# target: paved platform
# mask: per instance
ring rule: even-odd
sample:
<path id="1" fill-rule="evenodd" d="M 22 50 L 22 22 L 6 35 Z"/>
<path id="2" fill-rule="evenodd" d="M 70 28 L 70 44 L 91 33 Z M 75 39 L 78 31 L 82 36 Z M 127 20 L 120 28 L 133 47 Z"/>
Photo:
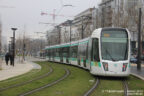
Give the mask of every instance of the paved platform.
<path id="1" fill-rule="evenodd" d="M 142 64 L 141 70 L 137 70 L 137 64 L 131 64 L 131 74 L 143 80 L 144 80 L 144 64 Z"/>
<path id="2" fill-rule="evenodd" d="M 0 81 L 5 80 L 9 78 L 24 74 L 24 73 L 28 72 L 33 69 L 39 69 L 42 67 L 40 65 L 30 62 L 32 61 L 27 61 L 23 62 L 23 63 L 18 61 L 17 59 L 15 62 L 15 66 L 14 67 L 10 65 L 7 66 L 3 60 L 2 65 L 2 70 L 0 70 Z"/>

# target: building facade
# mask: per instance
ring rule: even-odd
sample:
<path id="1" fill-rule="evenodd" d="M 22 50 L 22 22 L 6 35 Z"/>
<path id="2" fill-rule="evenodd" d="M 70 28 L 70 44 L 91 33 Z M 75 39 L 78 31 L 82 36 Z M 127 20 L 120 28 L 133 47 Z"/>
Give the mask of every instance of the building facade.
<path id="1" fill-rule="evenodd" d="M 135 49 L 137 48 L 138 26 L 139 12 L 139 8 L 142 8 L 142 25 L 141 24 L 142 30 L 142 37 L 144 37 L 144 4 L 143 0 L 102 0 L 101 4 L 99 4 L 99 8 L 98 8 L 93 11 L 93 26 L 94 28 L 107 27 L 117 27 L 128 28 L 131 34 L 132 46 L 133 49 Z M 144 43 L 143 44 L 143 49 L 144 47 Z M 142 39 L 143 41 L 144 41 L 144 39 Z"/>
<path id="2" fill-rule="evenodd" d="M 2 24 L 0 20 L 0 52 L 1 54 L 2 46 Z"/>
<path id="3" fill-rule="evenodd" d="M 2 50 L 1 52 L 2 48 L 2 43 L 1 45 L 2 41 L 2 24 L 0 20 L 0 69 L 2 69 L 2 60 L 1 56 Z"/>
<path id="4" fill-rule="evenodd" d="M 142 40 L 144 41 L 144 1 L 142 0 L 101 0 L 103 1 L 99 4 L 98 8 L 89 8 L 83 11 L 76 15 L 72 23 L 72 24 L 67 23 L 67 21 L 63 22 L 65 23 L 60 24 L 61 28 L 60 33 L 60 37 L 61 43 L 65 43 L 70 41 L 70 37 L 71 37 L 71 41 L 79 40 L 90 36 L 94 29 L 104 27 L 117 27 L 128 28 L 131 34 L 132 45 L 132 49 L 136 49 L 137 47 L 138 28 L 139 10 L 140 6 L 142 9 L 142 31 Z M 58 39 L 57 35 L 54 36 Z M 143 49 L 144 47 L 144 42 L 143 43 Z M 59 31 L 57 31 L 57 34 L 58 34 Z M 56 30 L 55 31 L 56 33 Z"/>
<path id="5" fill-rule="evenodd" d="M 95 10 L 95 8 L 89 8 L 87 9 L 75 16 L 73 23 L 75 26 L 77 30 L 75 34 L 79 36 L 79 37 L 76 38 L 77 40 L 85 38 L 89 36 L 90 36 L 91 32 L 92 34 L 93 28 L 93 24 L 92 20 L 93 22 L 92 17 L 93 10 Z"/>

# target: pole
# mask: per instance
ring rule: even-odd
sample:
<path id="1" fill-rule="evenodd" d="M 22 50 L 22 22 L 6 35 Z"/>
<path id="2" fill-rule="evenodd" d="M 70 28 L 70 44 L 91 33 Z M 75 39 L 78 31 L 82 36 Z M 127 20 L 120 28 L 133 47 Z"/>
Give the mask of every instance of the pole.
<path id="1" fill-rule="evenodd" d="M 26 47 L 25 42 L 25 36 L 26 26 L 24 24 L 24 28 L 23 41 L 23 60 L 21 61 L 25 61 L 25 45 Z"/>
<path id="2" fill-rule="evenodd" d="M 104 27 L 105 27 L 105 15 L 104 6 L 102 9 L 102 13 L 101 22 L 101 26 Z"/>
<path id="3" fill-rule="evenodd" d="M 84 35 L 83 30 L 84 32 L 83 23 L 83 15 L 82 17 L 82 38 L 81 36 L 82 40 L 84 37 Z"/>
<path id="4" fill-rule="evenodd" d="M 70 24 L 70 44 L 71 42 L 71 22 Z"/>
<path id="5" fill-rule="evenodd" d="M 61 44 L 61 27 L 59 27 L 59 44 Z"/>
<path id="6" fill-rule="evenodd" d="M 13 32 L 13 56 L 15 59 L 15 29 Z"/>
<path id="7" fill-rule="evenodd" d="M 71 30 L 72 20 L 68 20 L 68 21 L 70 28 L 70 44 L 71 42 Z"/>
<path id="8" fill-rule="evenodd" d="M 57 28 L 59 36 L 59 44 L 61 44 L 61 27 L 59 26 L 57 26 Z"/>
<path id="9" fill-rule="evenodd" d="M 139 8 L 139 18 L 138 31 L 138 56 L 137 69 L 140 70 L 141 70 L 141 8 Z"/>
<path id="10" fill-rule="evenodd" d="M 15 63 L 15 30 L 13 30 L 13 67 Z"/>
<path id="11" fill-rule="evenodd" d="M 42 53 L 43 54 L 42 52 L 41 54 L 43 47 L 43 36 L 39 36 L 41 37 L 41 46 L 40 53 L 40 57 L 43 57 Z"/>
<path id="12" fill-rule="evenodd" d="M 11 28 L 13 31 L 13 67 L 15 63 L 15 59 L 14 61 L 15 57 L 15 31 L 18 29 L 16 28 Z"/>
<path id="13" fill-rule="evenodd" d="M 119 0 L 118 1 L 118 26 L 117 27 L 121 26 L 120 25 L 119 22 L 120 24 L 120 10 L 119 6 L 120 8 L 119 4 Z"/>
<path id="14" fill-rule="evenodd" d="M 11 43 L 9 41 L 9 52 L 10 54 L 11 47 Z"/>

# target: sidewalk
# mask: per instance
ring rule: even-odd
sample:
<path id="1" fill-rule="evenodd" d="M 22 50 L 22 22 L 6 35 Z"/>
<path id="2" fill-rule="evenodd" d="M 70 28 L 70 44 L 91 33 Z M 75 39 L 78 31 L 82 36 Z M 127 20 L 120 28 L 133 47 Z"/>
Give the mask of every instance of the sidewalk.
<path id="1" fill-rule="evenodd" d="M 15 62 L 15 66 L 14 67 L 9 65 L 7 66 L 3 60 L 2 65 L 2 70 L 0 70 L 0 81 L 5 80 L 9 78 L 24 74 L 24 73 L 28 72 L 33 69 L 39 69 L 42 67 L 37 64 L 33 63 L 29 61 L 25 61 L 24 63 L 19 62 L 16 58 Z"/>
<path id="2" fill-rule="evenodd" d="M 141 70 L 137 70 L 137 64 L 131 64 L 131 74 L 143 80 L 144 80 L 144 64 L 141 65 Z"/>

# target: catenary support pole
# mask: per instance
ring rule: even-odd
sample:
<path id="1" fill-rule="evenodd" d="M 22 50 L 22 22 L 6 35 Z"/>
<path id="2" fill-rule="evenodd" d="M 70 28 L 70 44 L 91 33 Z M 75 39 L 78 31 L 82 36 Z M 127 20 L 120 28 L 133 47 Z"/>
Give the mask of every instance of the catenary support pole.
<path id="1" fill-rule="evenodd" d="M 141 8 L 139 8 L 139 18 L 138 31 L 138 55 L 137 68 L 139 70 L 141 70 Z"/>

